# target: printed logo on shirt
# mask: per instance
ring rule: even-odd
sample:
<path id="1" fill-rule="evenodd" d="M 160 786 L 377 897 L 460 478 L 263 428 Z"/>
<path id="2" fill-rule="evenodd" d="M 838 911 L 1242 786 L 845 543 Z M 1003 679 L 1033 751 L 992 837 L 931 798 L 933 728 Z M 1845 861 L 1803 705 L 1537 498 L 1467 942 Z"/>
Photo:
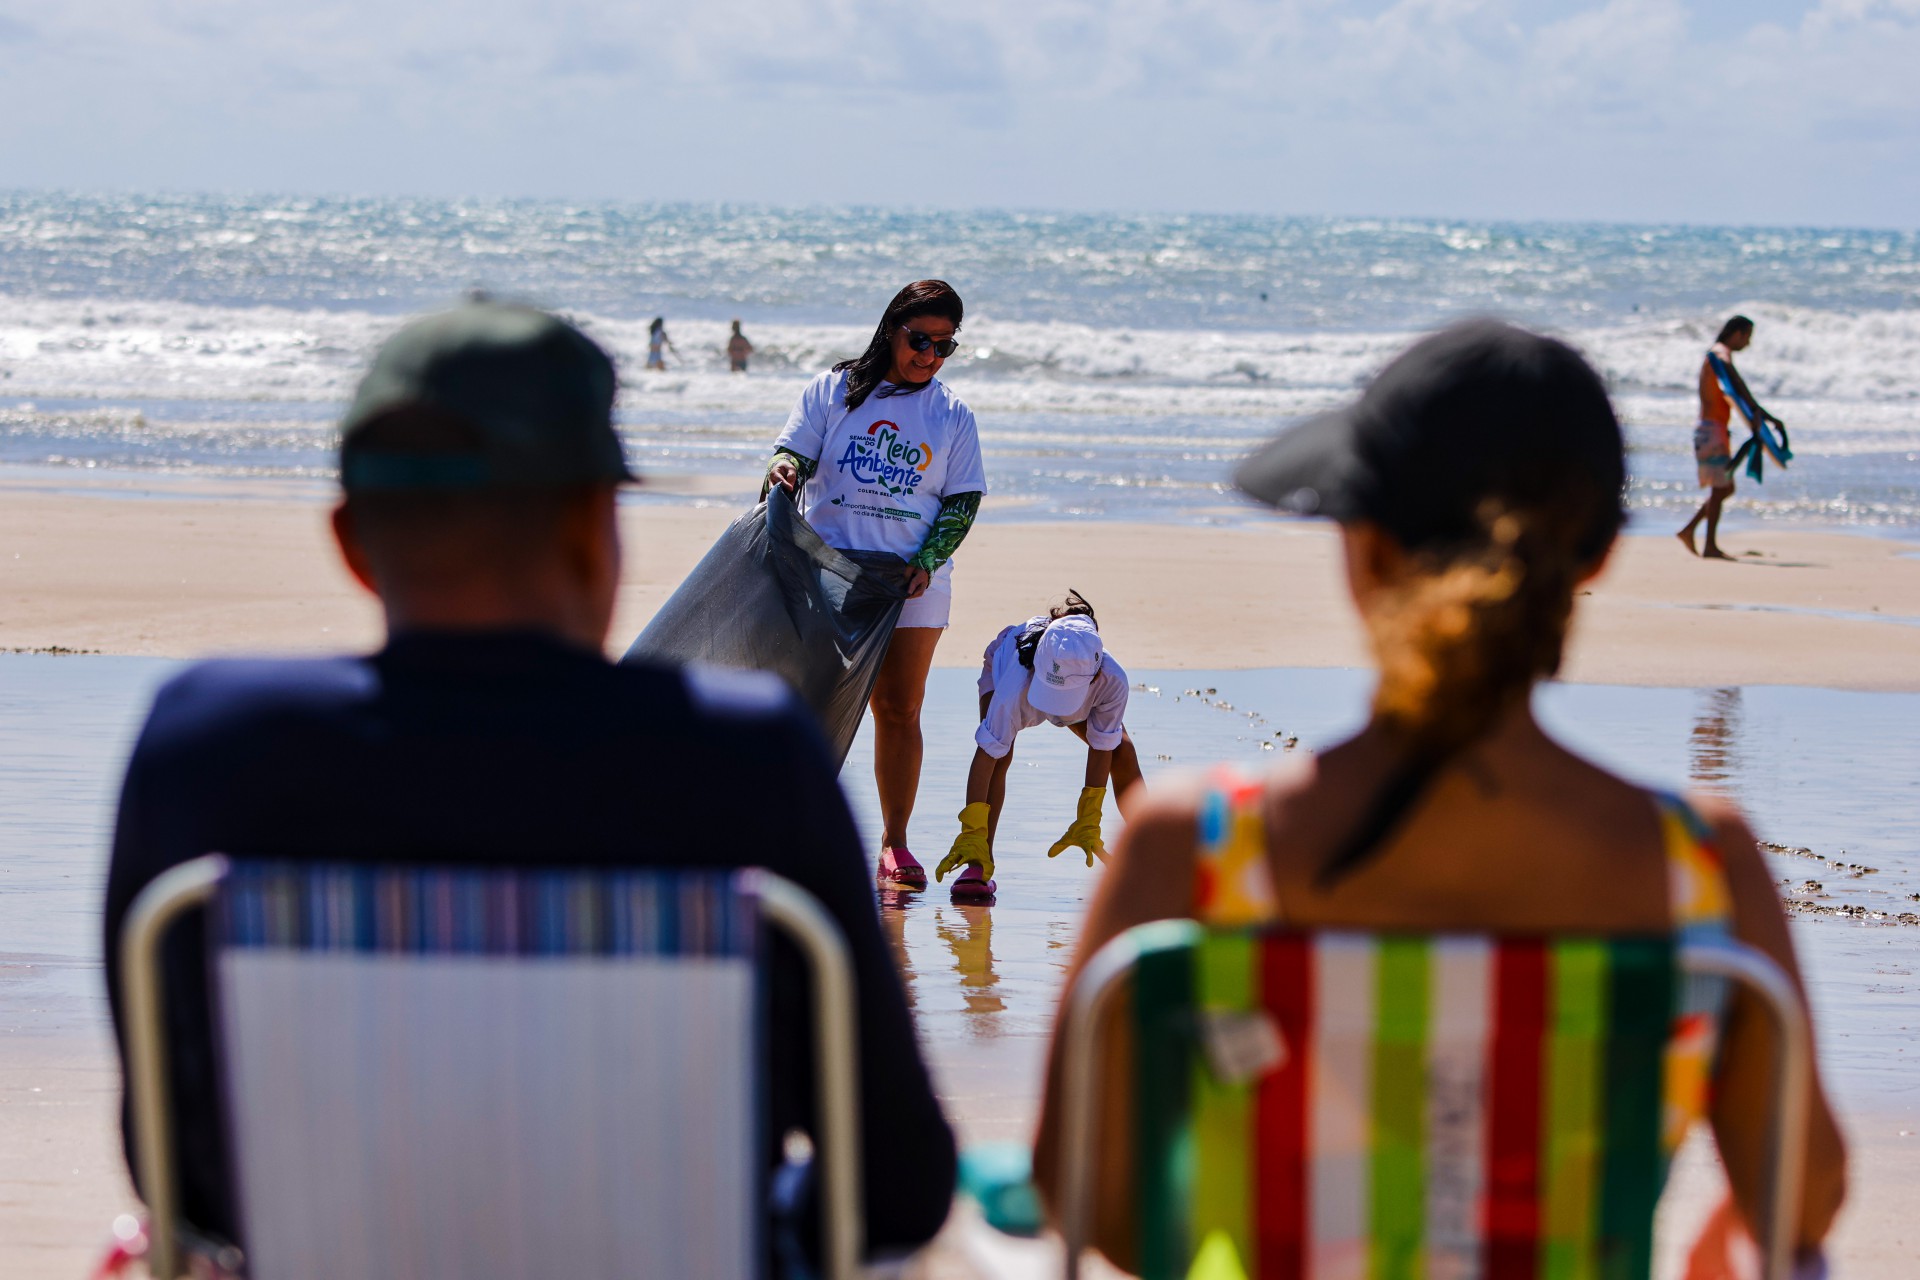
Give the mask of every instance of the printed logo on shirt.
<path id="1" fill-rule="evenodd" d="M 837 465 L 857 483 L 877 485 L 892 495 L 912 494 L 917 490 L 933 460 L 934 450 L 929 442 L 916 443 L 902 437 L 897 423 L 878 419 L 867 429 L 867 433 L 850 437 Z"/>

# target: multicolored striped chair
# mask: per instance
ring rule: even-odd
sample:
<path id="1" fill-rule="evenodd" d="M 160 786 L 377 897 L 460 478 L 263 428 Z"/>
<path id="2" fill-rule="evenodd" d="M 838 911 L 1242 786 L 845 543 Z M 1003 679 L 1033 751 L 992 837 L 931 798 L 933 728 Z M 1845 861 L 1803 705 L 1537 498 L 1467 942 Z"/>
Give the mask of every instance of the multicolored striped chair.
<path id="1" fill-rule="evenodd" d="M 139 895 L 123 934 L 133 1127 L 151 1221 L 150 1271 L 163 1280 L 183 1273 L 158 949 L 168 927 L 190 909 L 206 908 L 216 1045 L 250 1280 L 308 1280 L 317 1276 L 453 1278 L 691 1276 L 746 1280 L 761 1273 L 765 1253 L 762 925 L 790 935 L 813 971 L 825 1272 L 836 1280 L 855 1276 L 862 1242 L 853 980 L 844 943 L 827 913 L 799 887 L 767 872 L 485 870 L 238 862 L 213 855 L 169 870 Z"/>
<path id="2" fill-rule="evenodd" d="M 1733 942 L 1693 943 L 1664 938 L 1534 938 L 1205 928 L 1189 920 L 1136 927 L 1107 946 L 1083 970 L 1066 1013 L 1062 1188 L 1067 1276 L 1076 1277 L 1091 1215 L 1093 1132 L 1103 1062 L 1130 1078 L 1140 1274 L 1148 1280 L 1456 1280 L 1643 1280 L 1651 1273 L 1653 1216 L 1669 1157 L 1668 1084 L 1693 1056 L 1673 1035 L 1677 996 L 1691 974 L 1738 980 L 1759 994 L 1781 1033 L 1765 1243 L 1770 1277 L 1787 1276 L 1798 1203 L 1811 1067 L 1806 1017 L 1790 979 L 1767 957 Z"/>

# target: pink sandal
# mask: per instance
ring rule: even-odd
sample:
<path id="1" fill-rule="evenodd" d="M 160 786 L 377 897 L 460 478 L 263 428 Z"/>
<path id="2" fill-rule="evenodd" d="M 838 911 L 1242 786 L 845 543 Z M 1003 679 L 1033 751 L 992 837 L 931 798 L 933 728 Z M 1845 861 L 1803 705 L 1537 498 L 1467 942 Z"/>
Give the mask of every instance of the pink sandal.
<path id="1" fill-rule="evenodd" d="M 883 846 L 880 856 L 876 879 L 898 888 L 923 890 L 926 886 L 927 878 L 925 869 L 908 849 Z"/>
<path id="2" fill-rule="evenodd" d="M 997 891 L 997 882 L 984 878 L 979 864 L 967 863 L 951 887 L 951 895 L 954 902 L 992 903 Z"/>

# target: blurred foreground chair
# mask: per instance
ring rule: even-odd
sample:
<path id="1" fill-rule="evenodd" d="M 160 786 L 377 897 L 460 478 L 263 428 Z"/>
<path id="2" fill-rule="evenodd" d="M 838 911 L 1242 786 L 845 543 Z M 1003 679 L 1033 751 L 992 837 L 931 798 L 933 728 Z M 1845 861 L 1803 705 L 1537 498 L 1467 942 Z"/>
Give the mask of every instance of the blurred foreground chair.
<path id="1" fill-rule="evenodd" d="M 1793 983 L 1768 957 L 1736 943 L 1678 944 L 1666 937 L 1593 939 L 1208 930 L 1189 920 L 1143 925 L 1114 940 L 1085 967 L 1066 1011 L 1061 1186 L 1066 1276 L 1077 1277 L 1093 1214 L 1095 1132 L 1103 1065 L 1129 1079 L 1140 1273 L 1143 1277 L 1436 1280 L 1454 1277 L 1643 1280 L 1651 1273 L 1654 1212 L 1681 1114 L 1667 1112 L 1673 1075 L 1700 1072 L 1705 1061 L 1673 1035 L 1680 984 L 1698 976 L 1736 981 L 1760 996 L 1778 1031 L 1766 1219 L 1757 1229 L 1770 1280 L 1789 1275 L 1801 1189 L 1811 1070 L 1809 1025 Z"/>
<path id="2" fill-rule="evenodd" d="M 1668 1106 L 1672 1089 L 1704 1088 L 1701 1027 L 1673 1036 L 1680 984 L 1707 977 L 1739 981 L 1761 998 L 1777 1031 L 1766 1219 L 1758 1228 L 1768 1280 L 1787 1280 L 1802 1179 L 1812 1049 L 1805 1013 L 1788 976 L 1759 951 L 1726 942 L 1676 945 L 1670 938 L 1587 939 L 1206 929 L 1192 921 L 1161 921 L 1123 933 L 1087 963 L 1065 1010 L 1060 1242 L 1048 1249 L 975 1228 L 966 1239 L 975 1268 L 997 1276 L 1080 1275 L 1094 1215 L 1098 1116 L 1130 1116 L 1137 1273 L 1147 1280 L 1535 1280 L 1643 1280 L 1651 1274 L 1654 1211 L 1688 1111 Z M 1037 1203 L 1019 1181 L 1025 1161 L 982 1149 L 962 1159 L 979 1218 L 1020 1235 L 1038 1229 Z"/>
<path id="3" fill-rule="evenodd" d="M 793 883 L 766 872 L 472 870 L 242 862 L 211 856 L 172 869 L 139 895 L 121 939 L 129 1002 L 130 1087 L 141 1181 L 150 1208 L 150 1272 L 164 1280 L 183 1273 L 158 954 L 166 929 L 189 910 L 204 907 L 225 1112 L 251 1280 L 310 1280 L 319 1277 L 491 1280 L 762 1276 L 768 1252 L 762 925 L 790 935 L 812 970 L 824 1276 L 854 1277 L 863 1239 L 852 977 L 843 941 L 827 914 Z"/>

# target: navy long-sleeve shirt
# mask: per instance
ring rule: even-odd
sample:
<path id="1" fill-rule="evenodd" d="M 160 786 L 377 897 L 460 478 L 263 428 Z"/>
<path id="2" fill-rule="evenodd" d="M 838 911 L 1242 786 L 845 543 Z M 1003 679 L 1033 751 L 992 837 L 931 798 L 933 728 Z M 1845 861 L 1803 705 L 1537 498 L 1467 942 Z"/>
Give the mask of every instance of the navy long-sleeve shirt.
<path id="1" fill-rule="evenodd" d="M 127 768 L 109 874 L 105 922 L 110 996 L 125 1051 L 117 939 L 133 897 L 164 869 L 210 852 L 294 860 L 577 866 L 767 867 L 813 893 L 837 922 L 851 949 L 858 990 L 869 1248 L 903 1248 L 931 1239 L 946 1215 L 954 1179 L 954 1145 L 920 1058 L 901 984 L 880 929 L 855 829 L 818 730 L 796 699 L 772 677 L 621 664 L 532 632 L 423 633 L 400 634 L 373 657 L 285 661 L 214 661 L 191 668 L 161 689 Z M 172 1069 L 186 1219 L 230 1240 L 240 1238 L 215 1088 L 202 931 L 192 916 L 179 926 L 166 954 Z M 811 1129 L 814 1098 L 804 963 L 783 939 L 772 953 L 769 1161 L 789 1128 Z"/>

